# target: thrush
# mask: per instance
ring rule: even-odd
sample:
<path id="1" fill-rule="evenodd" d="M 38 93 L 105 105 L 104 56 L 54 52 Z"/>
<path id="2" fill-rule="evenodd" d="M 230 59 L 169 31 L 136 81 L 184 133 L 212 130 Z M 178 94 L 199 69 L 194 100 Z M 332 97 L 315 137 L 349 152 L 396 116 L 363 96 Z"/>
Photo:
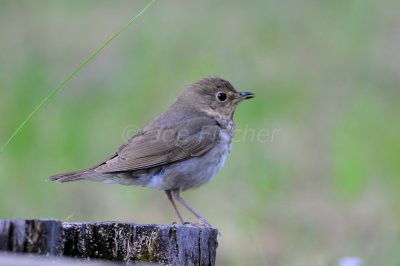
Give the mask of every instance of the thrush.
<path id="1" fill-rule="evenodd" d="M 156 118 L 139 133 L 135 135 L 126 143 L 121 146 L 111 157 L 99 164 L 86 170 L 55 175 L 47 178 L 51 181 L 66 182 L 82 180 L 98 181 L 126 185 L 135 185 L 165 191 L 168 199 L 171 203 L 180 221 L 185 223 L 176 205 L 175 200 L 179 202 L 195 216 L 199 219 L 200 224 L 210 226 L 206 219 L 202 216 L 180 197 L 180 191 L 197 188 L 211 180 L 223 165 L 230 151 L 234 130 L 233 116 L 236 108 L 243 100 L 253 98 L 254 94 L 250 92 L 238 92 L 228 81 L 218 77 L 206 77 L 187 87 L 167 110 Z"/>

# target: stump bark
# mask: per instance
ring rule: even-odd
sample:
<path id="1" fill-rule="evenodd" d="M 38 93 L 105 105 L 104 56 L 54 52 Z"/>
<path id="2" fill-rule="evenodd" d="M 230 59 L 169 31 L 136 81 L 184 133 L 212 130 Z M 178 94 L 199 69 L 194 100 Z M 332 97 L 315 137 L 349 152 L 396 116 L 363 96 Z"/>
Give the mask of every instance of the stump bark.
<path id="1" fill-rule="evenodd" d="M 218 229 L 181 225 L 170 225 L 140 224 L 109 222 L 85 223 L 65 223 L 55 220 L 0 220 L 0 251 L 19 253 L 29 253 L 41 255 L 66 256 L 80 258 L 100 259 L 127 263 L 138 262 L 155 263 L 167 265 L 215 265 Z"/>

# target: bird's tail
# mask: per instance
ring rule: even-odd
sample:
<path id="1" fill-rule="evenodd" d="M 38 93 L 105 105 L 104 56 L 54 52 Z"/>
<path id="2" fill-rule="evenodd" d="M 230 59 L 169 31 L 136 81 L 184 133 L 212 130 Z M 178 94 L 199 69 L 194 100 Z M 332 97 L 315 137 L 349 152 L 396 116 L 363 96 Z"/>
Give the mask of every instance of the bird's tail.
<path id="1" fill-rule="evenodd" d="M 62 183 L 66 182 L 70 182 L 74 181 L 92 179 L 99 175 L 97 174 L 95 174 L 93 170 L 83 170 L 85 171 L 81 171 L 66 173 L 54 175 L 47 178 L 48 181 L 54 181 Z"/>

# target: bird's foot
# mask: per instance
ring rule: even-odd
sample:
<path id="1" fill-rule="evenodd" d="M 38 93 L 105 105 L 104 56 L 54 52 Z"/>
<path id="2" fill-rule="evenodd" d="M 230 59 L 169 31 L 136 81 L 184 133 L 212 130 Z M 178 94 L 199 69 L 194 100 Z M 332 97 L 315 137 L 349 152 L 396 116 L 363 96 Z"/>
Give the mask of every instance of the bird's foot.
<path id="1" fill-rule="evenodd" d="M 184 222 L 181 224 L 184 226 L 202 227 L 210 228 L 212 227 L 204 218 L 200 218 L 198 223 Z M 173 224 L 177 224 L 179 223 L 175 223 Z"/>
<path id="2" fill-rule="evenodd" d="M 178 222 L 174 221 L 173 223 L 172 221 L 172 225 L 179 225 L 188 226 L 188 225 L 192 226 L 193 224 L 189 222 Z"/>
<path id="3" fill-rule="evenodd" d="M 204 217 L 200 217 L 199 220 L 199 221 L 198 225 L 209 228 L 213 227 L 207 222 L 207 221 Z"/>

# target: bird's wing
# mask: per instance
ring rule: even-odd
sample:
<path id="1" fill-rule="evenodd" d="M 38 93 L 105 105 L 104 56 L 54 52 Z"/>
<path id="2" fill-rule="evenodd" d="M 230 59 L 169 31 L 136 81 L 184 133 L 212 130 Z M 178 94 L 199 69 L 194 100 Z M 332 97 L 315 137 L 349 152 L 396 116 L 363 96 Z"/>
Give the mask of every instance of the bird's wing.
<path id="1" fill-rule="evenodd" d="M 201 119 L 197 119 L 192 123 L 184 123 L 166 128 L 159 128 L 149 129 L 133 137 L 126 145 L 122 146 L 115 156 L 111 158 L 94 169 L 97 172 L 107 173 L 139 170 L 171 163 L 189 158 L 203 155 L 212 148 L 219 139 L 219 135 L 220 127 L 213 121 Z"/>

